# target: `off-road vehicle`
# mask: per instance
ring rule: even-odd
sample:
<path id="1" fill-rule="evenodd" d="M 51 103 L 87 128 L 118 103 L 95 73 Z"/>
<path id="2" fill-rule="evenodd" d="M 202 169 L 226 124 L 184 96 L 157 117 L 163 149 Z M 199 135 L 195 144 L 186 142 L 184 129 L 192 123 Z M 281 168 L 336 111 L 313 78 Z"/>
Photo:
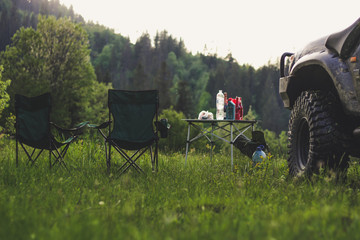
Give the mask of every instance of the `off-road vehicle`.
<path id="1" fill-rule="evenodd" d="M 305 174 L 311 174 L 318 171 L 322 167 L 335 170 L 339 173 L 348 168 L 349 156 L 360 157 L 360 77 L 359 73 L 360 65 L 360 19 L 344 30 L 324 37 L 310 43 L 306 47 L 296 54 L 286 52 L 281 56 L 280 70 L 279 92 L 285 107 L 291 110 L 288 134 L 289 145 L 288 162 L 290 174 L 294 176 Z"/>

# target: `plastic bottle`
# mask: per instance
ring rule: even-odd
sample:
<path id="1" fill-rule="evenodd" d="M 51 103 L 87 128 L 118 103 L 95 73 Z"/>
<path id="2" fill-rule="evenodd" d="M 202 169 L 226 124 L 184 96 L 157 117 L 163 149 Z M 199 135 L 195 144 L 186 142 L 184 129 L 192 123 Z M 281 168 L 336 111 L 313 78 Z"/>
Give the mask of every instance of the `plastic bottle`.
<path id="1" fill-rule="evenodd" d="M 219 120 L 223 120 L 224 118 L 224 93 L 223 95 L 222 90 L 219 90 L 218 94 L 216 96 L 216 119 Z"/>
<path id="2" fill-rule="evenodd" d="M 239 115 L 241 121 L 242 119 L 243 121 L 243 110 L 242 99 L 240 96 L 239 101 L 239 113 L 240 117 Z"/>
<path id="3" fill-rule="evenodd" d="M 254 153 L 253 152 L 252 158 L 253 166 L 256 166 L 256 164 L 260 163 L 264 160 L 266 159 L 266 155 L 264 151 L 261 151 L 265 148 L 263 147 L 265 146 L 261 145 L 260 146 L 259 145 Z"/>
<path id="4" fill-rule="evenodd" d="M 236 97 L 235 100 L 235 120 L 240 120 L 240 108 L 239 97 Z"/>
<path id="5" fill-rule="evenodd" d="M 230 120 L 234 120 L 235 118 L 235 105 L 233 101 L 232 102 L 230 97 L 228 103 L 228 105 L 226 111 L 226 119 Z"/>
<path id="6" fill-rule="evenodd" d="M 227 92 L 224 92 L 224 119 L 229 119 L 227 117 L 227 113 L 228 99 Z"/>

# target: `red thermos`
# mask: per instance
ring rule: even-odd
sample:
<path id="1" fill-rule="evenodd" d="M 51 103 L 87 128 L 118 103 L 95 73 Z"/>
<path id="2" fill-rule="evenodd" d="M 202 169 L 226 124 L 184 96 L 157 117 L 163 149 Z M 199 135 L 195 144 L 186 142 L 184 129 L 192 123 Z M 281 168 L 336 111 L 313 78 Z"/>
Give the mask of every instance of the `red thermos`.
<path id="1" fill-rule="evenodd" d="M 237 97 L 234 99 L 235 107 L 235 120 L 243 120 L 243 110 L 242 101 L 241 97 Z"/>
<path id="2" fill-rule="evenodd" d="M 239 97 L 236 97 L 235 100 L 235 120 L 240 120 L 240 108 Z"/>
<path id="3" fill-rule="evenodd" d="M 240 107 L 239 108 L 240 120 L 243 120 L 243 109 L 242 100 L 240 96 L 239 99 L 239 103 Z"/>

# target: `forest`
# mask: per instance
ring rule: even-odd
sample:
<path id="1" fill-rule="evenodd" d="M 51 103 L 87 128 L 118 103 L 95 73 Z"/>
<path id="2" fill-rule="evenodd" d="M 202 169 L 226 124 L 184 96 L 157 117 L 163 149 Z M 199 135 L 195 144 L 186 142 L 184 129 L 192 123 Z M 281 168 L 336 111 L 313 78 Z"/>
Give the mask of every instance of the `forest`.
<path id="1" fill-rule="evenodd" d="M 1 117 L 0 124 L 4 130 L 14 111 L 13 97 L 15 93 L 35 95 L 49 90 L 55 97 L 55 116 L 62 124 L 71 125 L 83 119 L 99 122 L 105 119 L 107 107 L 107 88 L 135 90 L 158 89 L 160 93 L 160 111 L 168 109 L 183 113 L 187 118 L 196 118 L 201 109 L 215 112 L 215 96 L 220 89 L 228 93 L 229 97 L 242 96 L 245 116 L 251 108 L 253 117 L 260 121 L 260 127 L 279 134 L 287 128 L 289 113 L 283 106 L 278 93 L 279 65 L 268 64 L 256 69 L 253 66 L 239 63 L 230 53 L 223 59 L 214 54 L 192 53 L 187 50 L 183 39 L 177 39 L 164 29 L 153 37 L 145 33 L 133 44 L 129 38 L 116 33 L 112 29 L 94 22 L 85 22 L 82 16 L 74 12 L 72 7 L 68 8 L 56 0 L 0 0 L 0 66 L 4 69 L 0 73 L 0 94 L 2 89 L 10 96 L 10 100 L 0 108 Z M 77 40 L 76 44 L 71 42 L 74 35 Z M 50 36 L 55 39 L 49 41 Z M 69 56 L 73 57 L 70 62 Z"/>

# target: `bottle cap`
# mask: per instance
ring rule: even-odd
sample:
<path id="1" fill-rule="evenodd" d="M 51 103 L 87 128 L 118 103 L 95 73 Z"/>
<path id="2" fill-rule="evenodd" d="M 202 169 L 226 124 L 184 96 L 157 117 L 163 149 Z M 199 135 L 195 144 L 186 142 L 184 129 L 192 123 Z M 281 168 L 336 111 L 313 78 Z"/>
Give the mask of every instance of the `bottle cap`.
<path id="1" fill-rule="evenodd" d="M 262 145 L 258 146 L 257 149 L 258 151 L 262 151 L 264 148 L 264 146 Z"/>

